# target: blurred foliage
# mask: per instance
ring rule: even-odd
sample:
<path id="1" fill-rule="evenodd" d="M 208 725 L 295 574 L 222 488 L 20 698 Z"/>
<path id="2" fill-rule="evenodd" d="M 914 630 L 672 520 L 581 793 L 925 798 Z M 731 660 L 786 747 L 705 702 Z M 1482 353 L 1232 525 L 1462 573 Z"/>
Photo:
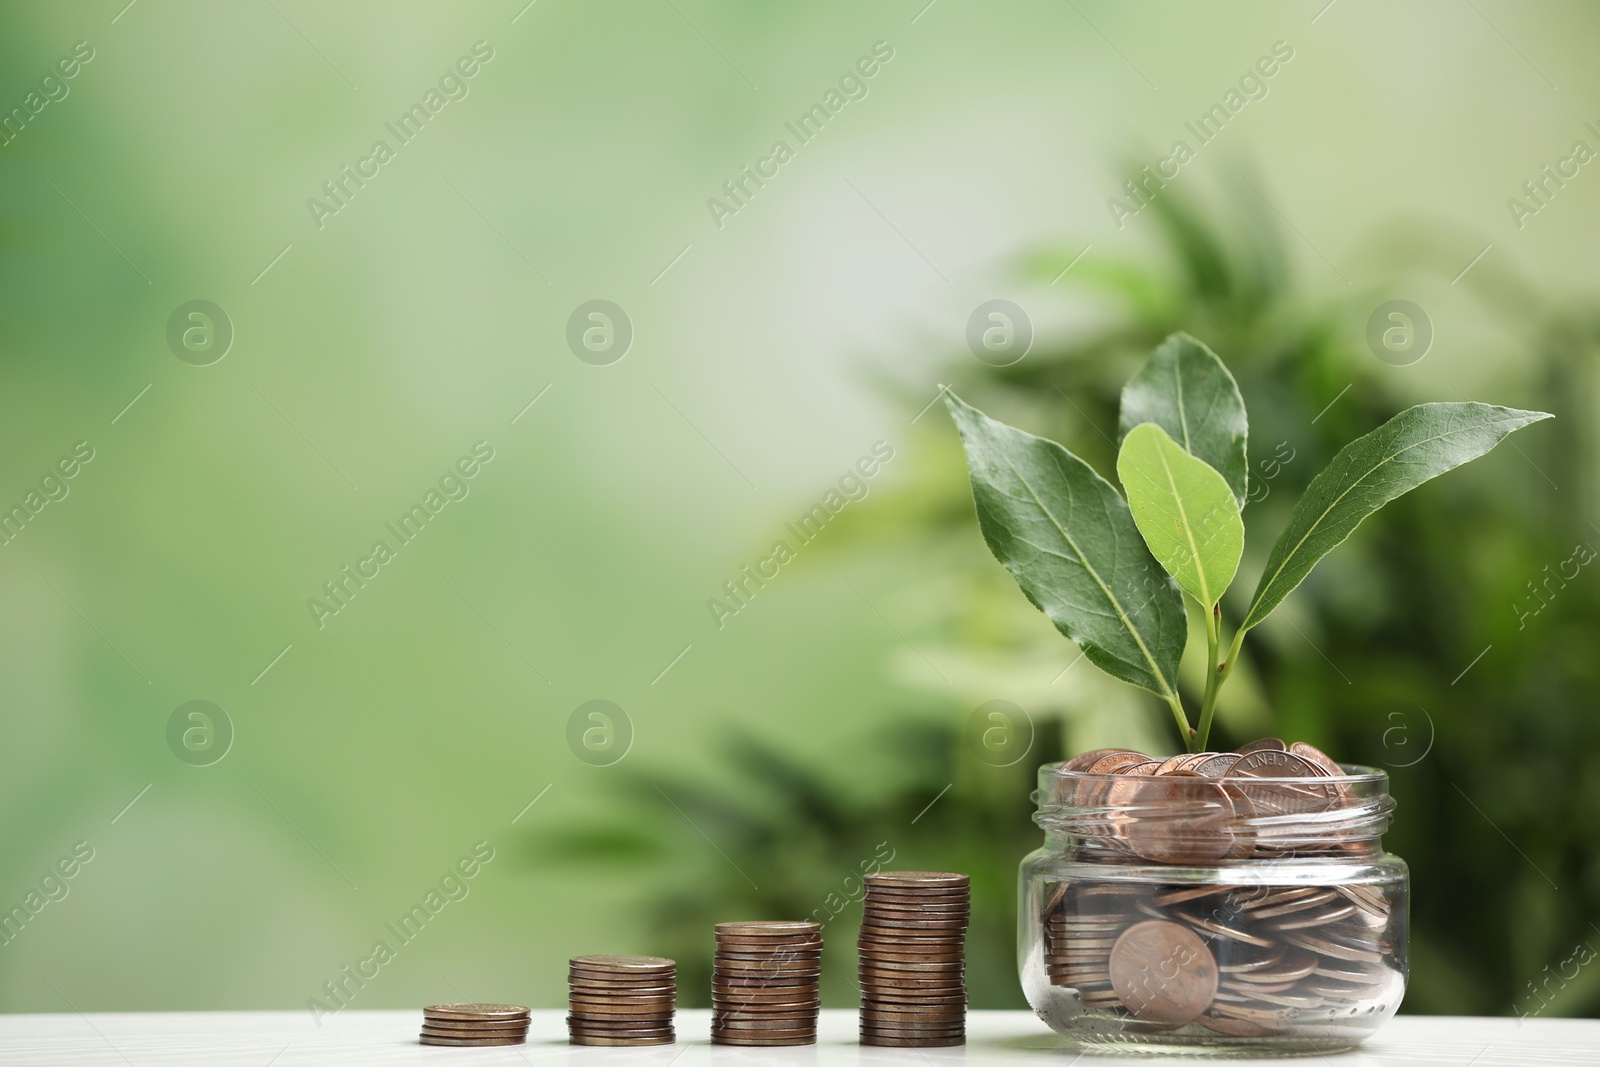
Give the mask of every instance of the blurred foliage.
<path id="1" fill-rule="evenodd" d="M 1412 982 L 1405 1009 L 1422 1013 L 1493 1014 L 1540 1009 L 1525 981 L 1599 936 L 1600 721 L 1593 712 L 1600 679 L 1600 601 L 1594 576 L 1559 577 L 1579 544 L 1600 548 L 1593 504 L 1595 360 L 1600 344 L 1600 304 L 1551 297 L 1487 263 L 1462 287 L 1517 341 L 1520 356 L 1502 359 L 1480 395 L 1416 396 L 1417 378 L 1378 360 L 1363 345 L 1365 317 L 1383 298 L 1365 292 L 1318 304 L 1295 287 L 1279 229 L 1248 180 L 1229 209 L 1205 211 L 1168 190 L 1151 205 L 1164 250 L 1145 263 L 1084 259 L 1063 280 L 1089 310 L 1068 337 L 1040 340 L 1018 364 L 996 369 L 964 357 L 950 365 L 955 389 L 993 416 L 1061 441 L 1105 474 L 1112 472 L 1119 388 L 1162 338 L 1181 328 L 1208 342 L 1235 372 L 1249 408 L 1251 470 L 1264 489 L 1246 509 L 1250 554 L 1226 603 L 1236 622 L 1289 507 L 1338 448 L 1421 399 L 1472 399 L 1557 412 L 1557 420 L 1483 462 L 1393 503 L 1328 560 L 1245 645 L 1242 685 L 1223 701 L 1216 744 L 1226 748 L 1268 731 L 1319 745 L 1342 760 L 1388 768 L 1400 809 L 1387 844 L 1413 868 Z M 913 772 L 891 793 L 851 802 L 822 770 L 800 767 L 748 740 L 729 752 L 763 801 L 664 786 L 686 818 L 664 836 L 657 827 L 596 839 L 591 828 L 568 835 L 548 857 L 591 860 L 608 840 L 615 858 L 659 860 L 712 841 L 763 874 L 761 890 L 717 860 L 665 884 L 649 913 L 662 950 L 677 953 L 690 991 L 705 987 L 711 923 L 723 918 L 807 915 L 882 839 L 904 844 L 894 865 L 968 870 L 974 876 L 975 916 L 969 943 L 974 1007 L 1022 1006 L 1013 969 L 1014 866 L 1039 840 L 1028 821 L 1029 768 L 1054 755 L 1058 727 L 1072 752 L 1105 742 L 1085 701 L 1062 694 L 1035 712 L 1060 711 L 1025 763 L 999 772 L 970 760 L 958 729 L 920 726 L 896 740 L 883 763 Z M 989 654 L 997 671 L 1061 643 L 982 546 L 954 433 L 935 426 L 943 440 L 920 450 L 902 490 L 873 501 L 841 551 L 882 551 L 884 544 L 947 567 L 936 628 L 948 641 Z M 1420 229 L 1376 254 L 1396 276 L 1449 276 L 1464 259 L 1461 240 Z M 831 954 L 824 995 L 841 1004 L 857 907 L 827 928 Z M 1596 1014 L 1600 979 L 1580 974 L 1542 1013 Z M 1023 269 L 1043 286 L 1062 276 L 1081 244 L 1030 253 Z M 926 403 L 925 386 L 888 383 L 911 412 Z M 948 780 L 956 786 L 909 832 L 910 817 Z M 1128 699 L 1157 724 L 1161 711 L 1142 695 Z M 951 724 L 968 711 L 942 696 Z"/>

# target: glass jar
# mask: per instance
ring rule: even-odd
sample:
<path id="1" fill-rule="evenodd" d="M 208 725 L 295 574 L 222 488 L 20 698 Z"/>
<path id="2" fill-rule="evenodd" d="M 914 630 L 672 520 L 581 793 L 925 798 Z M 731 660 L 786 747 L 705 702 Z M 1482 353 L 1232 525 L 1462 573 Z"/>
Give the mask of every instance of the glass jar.
<path id="1" fill-rule="evenodd" d="M 1382 851 L 1381 840 L 1394 808 L 1383 771 L 1349 765 L 1339 777 L 1295 778 L 1083 773 L 1049 763 L 1039 771 L 1035 821 L 1045 831 L 1045 845 L 1024 859 L 1020 869 L 1019 968 L 1027 1000 L 1045 1023 L 1089 1050 L 1203 1054 L 1330 1053 L 1357 1045 L 1397 1011 L 1405 989 L 1408 875 L 1403 861 Z"/>

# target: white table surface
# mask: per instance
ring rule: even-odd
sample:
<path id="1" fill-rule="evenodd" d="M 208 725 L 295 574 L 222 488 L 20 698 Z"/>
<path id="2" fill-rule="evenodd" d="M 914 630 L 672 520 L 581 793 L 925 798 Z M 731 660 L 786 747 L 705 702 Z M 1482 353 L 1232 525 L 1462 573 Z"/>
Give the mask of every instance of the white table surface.
<path id="1" fill-rule="evenodd" d="M 1132 1059 L 1079 1056 L 1029 1012 L 972 1012 L 965 1047 L 921 1049 L 867 1048 L 857 1044 L 857 1014 L 852 1010 L 823 1011 L 817 1045 L 779 1048 L 741 1048 L 708 1045 L 709 1011 L 679 1011 L 676 1045 L 635 1048 L 576 1048 L 565 1044 L 564 1011 L 535 1011 L 527 1045 L 483 1048 L 423 1047 L 417 1043 L 421 1009 L 411 1011 L 350 1011 L 326 1020 L 319 1030 L 305 1011 L 261 1012 L 0 1015 L 0 1064 L 215 1065 L 219 1067 L 298 1067 L 339 1064 L 511 1065 L 533 1063 L 555 1067 L 803 1067 L 877 1065 L 884 1067 L 1025 1067 L 1029 1063 L 1079 1067 L 1138 1062 Z M 1545 1065 L 1600 1064 L 1600 1020 L 1529 1020 L 1399 1016 L 1359 1051 L 1302 1061 L 1344 1067 L 1444 1067 L 1541 1067 Z M 1159 1055 L 1146 1063 L 1206 1062 Z M 1228 1060 L 1232 1064 L 1284 1064 L 1285 1060 Z"/>

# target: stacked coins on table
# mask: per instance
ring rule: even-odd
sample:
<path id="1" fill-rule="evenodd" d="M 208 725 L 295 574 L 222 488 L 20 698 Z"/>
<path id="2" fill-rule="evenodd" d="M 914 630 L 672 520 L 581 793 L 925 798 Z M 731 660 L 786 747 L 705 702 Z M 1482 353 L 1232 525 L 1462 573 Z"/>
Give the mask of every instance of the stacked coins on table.
<path id="1" fill-rule="evenodd" d="M 669 1044 L 674 1041 L 673 1024 L 676 974 L 675 961 L 659 957 L 623 955 L 590 955 L 571 958 L 569 966 L 569 1041 L 575 1045 L 626 1046 Z"/>
<path id="2" fill-rule="evenodd" d="M 420 1037 L 420 1044 L 443 1046 L 499 1046 L 525 1043 L 530 1023 L 530 1010 L 524 1006 L 473 1003 L 431 1005 L 424 1009 L 424 1020 Z"/>
<path id="3" fill-rule="evenodd" d="M 820 1003 L 818 987 L 822 946 L 819 923 L 808 921 L 781 921 L 773 922 L 728 922 L 715 925 L 716 949 L 713 966 L 711 1039 L 714 1044 L 768 1046 L 810 1044 L 816 1042 L 816 1026 Z"/>
<path id="4" fill-rule="evenodd" d="M 965 1040 L 964 938 L 970 910 L 969 878 L 965 874 L 930 872 L 879 872 L 867 876 L 863 919 L 859 941 L 860 1041 L 867 1045 L 921 1047 L 961 1045 Z"/>

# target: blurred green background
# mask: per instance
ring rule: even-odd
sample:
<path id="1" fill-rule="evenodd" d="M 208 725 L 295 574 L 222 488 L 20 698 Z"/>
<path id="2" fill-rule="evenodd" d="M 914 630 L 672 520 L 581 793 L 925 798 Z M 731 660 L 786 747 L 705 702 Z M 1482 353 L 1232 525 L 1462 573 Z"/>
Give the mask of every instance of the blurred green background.
<path id="1" fill-rule="evenodd" d="M 1093 669 L 1029 606 L 982 547 L 953 430 L 933 401 L 941 384 L 1111 470 L 1116 390 L 1162 335 L 1184 327 L 1214 346 L 1241 379 L 1266 496 L 1250 505 L 1243 594 L 1294 498 L 1336 448 L 1412 402 L 1466 398 L 1554 411 L 1558 418 L 1384 511 L 1256 633 L 1218 719 L 1228 742 L 1272 731 L 1390 771 L 1401 808 L 1389 844 L 1413 865 L 1413 980 L 1406 1011 L 1595 1015 L 1600 967 L 1549 983 L 1580 945 L 1600 945 L 1597 576 L 1542 585 L 1583 544 L 1600 548 L 1595 482 L 1600 176 L 1576 161 L 1559 187 L 1541 170 L 1600 145 L 1594 9 L 1576 4 L 1293 4 L 641 3 L 209 4 L 115 1 L 3 7 L 0 164 L 0 508 L 24 507 L 0 553 L 3 597 L 0 908 L 29 912 L 0 946 L 0 1008 L 16 1011 L 306 1007 L 432 890 L 448 902 L 349 1001 L 367 1009 L 471 998 L 558 1006 L 570 953 L 656 950 L 680 958 L 686 1003 L 702 1003 L 712 920 L 828 914 L 827 1004 L 853 1004 L 848 876 L 886 846 L 898 865 L 970 870 L 977 904 L 969 951 L 974 1007 L 1021 1006 L 1012 959 L 1014 865 L 1036 842 L 1027 795 L 1036 763 L 1107 743 L 1171 750 L 1164 711 Z M 967 351 L 968 317 L 996 297 L 1025 310 L 1034 340 L 1021 361 L 996 369 Z M 991 699 L 1024 709 L 1032 741 L 1004 768 L 967 743 L 969 717 Z M 634 334 L 623 358 L 575 356 L 567 320 L 596 298 L 622 308 Z M 881 441 L 893 456 L 807 545 L 785 531 Z M 1367 320 L 1393 298 L 1421 306 L 1434 336 L 1422 356 L 1372 350 Z M 1291 54 L 1204 146 L 1187 130 L 1281 42 Z M 387 531 L 479 443 L 492 453 L 405 545 Z M 721 626 L 707 603 L 783 538 L 796 555 Z M 382 538 L 396 553 L 321 626 L 307 603 Z M 1136 214 L 1107 204 L 1182 138 L 1196 155 Z M 204 331 L 173 347 L 168 320 L 194 299 L 220 306 L 233 335 L 225 355 Z M 843 106 L 804 144 L 786 128 L 833 90 Z M 470 878 L 440 880 L 481 841 L 494 857 Z M 346 177 L 382 138 L 393 153 L 362 185 Z M 428 121 L 405 143 L 387 128 L 420 102 Z M 736 203 L 722 191 L 746 166 L 770 168 Z M 80 841 L 93 852 L 66 880 L 47 877 Z M 169 721 L 194 699 L 219 706 L 222 719 Z M 606 721 L 573 714 L 592 699 L 621 708 Z M 840 84 L 877 47 L 873 76 Z M 780 138 L 794 157 L 762 165 Z"/>

